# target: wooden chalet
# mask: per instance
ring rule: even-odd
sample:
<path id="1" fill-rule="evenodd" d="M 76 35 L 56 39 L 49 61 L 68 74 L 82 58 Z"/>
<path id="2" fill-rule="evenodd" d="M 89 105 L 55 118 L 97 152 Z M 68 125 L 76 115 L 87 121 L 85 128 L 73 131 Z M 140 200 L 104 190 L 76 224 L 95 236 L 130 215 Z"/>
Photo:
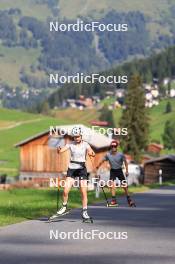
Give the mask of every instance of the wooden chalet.
<path id="1" fill-rule="evenodd" d="M 145 162 L 144 165 L 144 184 L 146 184 L 157 183 L 159 178 L 159 170 L 162 170 L 162 180 L 165 181 L 175 179 L 175 155 L 168 155 L 157 158 L 151 159 Z"/>
<path id="2" fill-rule="evenodd" d="M 40 179 L 53 177 L 57 177 L 59 174 L 66 173 L 68 166 L 70 155 L 69 151 L 62 153 L 58 154 L 55 146 L 54 145 L 54 141 L 61 142 L 61 144 L 69 143 L 72 139 L 71 135 L 71 131 L 74 125 L 70 125 L 68 126 L 58 126 L 57 129 L 58 133 L 50 135 L 50 130 L 45 131 L 39 134 L 33 136 L 15 145 L 15 147 L 20 147 L 20 180 L 31 180 L 40 178 Z M 88 172 L 92 172 L 94 167 L 97 165 L 108 150 L 110 145 L 111 139 L 94 131 L 87 127 L 82 125 L 78 125 L 81 126 L 84 132 L 83 139 L 89 143 L 96 154 L 95 158 L 91 158 L 87 157 L 87 166 Z M 67 131 L 64 136 L 61 135 L 61 131 Z"/>

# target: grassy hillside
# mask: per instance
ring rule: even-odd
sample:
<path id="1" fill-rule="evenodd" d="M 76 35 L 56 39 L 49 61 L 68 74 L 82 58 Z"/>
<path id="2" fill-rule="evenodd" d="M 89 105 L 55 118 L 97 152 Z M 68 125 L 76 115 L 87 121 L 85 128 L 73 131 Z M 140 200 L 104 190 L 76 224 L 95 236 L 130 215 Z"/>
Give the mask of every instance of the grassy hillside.
<path id="1" fill-rule="evenodd" d="M 130 1 L 126 0 L 103 0 L 99 1 L 89 0 L 67 0 L 65 5 L 65 0 L 60 0 L 60 5 L 61 15 L 66 17 L 70 17 L 74 18 L 78 15 L 88 16 L 89 15 L 96 15 L 101 13 L 101 14 L 105 13 L 110 10 L 117 10 L 118 12 L 139 11 L 143 12 L 143 13 L 156 19 L 161 17 L 160 16 L 160 12 L 164 12 L 166 13 L 168 9 L 173 2 L 174 1 L 164 0 L 134 0 Z"/>
<path id="2" fill-rule="evenodd" d="M 1 0 L 0 3 L 0 10 L 5 10 L 11 8 L 19 8 L 24 16 L 29 16 L 38 18 L 40 20 L 45 21 L 47 17 L 51 16 L 52 13 L 47 4 L 40 3 L 40 4 L 35 2 L 38 2 L 34 0 L 14 0 L 16 1 L 8 0 Z M 42 2 L 41 0 L 40 2 Z"/>
<path id="3" fill-rule="evenodd" d="M 18 142 L 43 131 L 49 128 L 50 125 L 71 124 L 81 123 L 86 125 L 90 125 L 91 120 L 98 120 L 100 113 L 94 109 L 81 111 L 76 109 L 56 110 L 54 112 L 55 118 L 39 115 L 31 114 L 13 110 L 0 109 L 0 173 L 6 173 L 9 175 L 17 175 L 19 164 L 19 150 L 16 148 L 14 148 L 14 144 L 18 143 Z M 165 122 L 168 120 L 173 120 L 175 115 L 175 99 L 170 99 L 173 111 L 167 114 L 164 113 L 167 100 L 161 101 L 160 105 L 148 110 L 150 113 L 150 141 L 158 140 L 162 142 L 162 136 L 164 128 Z M 114 117 L 116 121 L 116 127 L 118 127 L 118 124 L 121 117 L 121 109 L 114 110 Z"/>
<path id="4" fill-rule="evenodd" d="M 162 142 L 162 138 L 161 137 L 163 133 L 164 129 L 164 126 L 167 120 L 175 120 L 175 99 L 170 99 L 172 100 L 165 99 L 167 100 L 163 100 L 159 105 L 160 106 L 153 107 L 150 111 L 150 119 L 151 124 L 150 129 L 150 139 L 153 140 L 160 140 L 160 142 Z M 170 113 L 165 114 L 165 108 L 168 101 L 170 101 L 172 106 L 172 112 Z"/>
<path id="5" fill-rule="evenodd" d="M 173 0 L 134 0 L 130 1 L 126 0 L 100 0 L 102 1 L 94 0 L 73 0 L 75 1 L 69 0 L 58 0 L 58 5 L 60 9 L 60 13 L 62 17 L 74 18 L 80 15 L 83 16 L 94 16 L 98 17 L 109 11 L 113 10 L 117 10 L 118 12 L 139 11 L 143 12 L 144 14 L 153 17 L 151 18 L 159 19 L 161 15 L 160 14 L 162 11 L 165 15 L 169 8 L 174 2 Z M 20 8 L 24 16 L 29 16 L 38 18 L 40 20 L 46 20 L 46 18 L 52 15 L 52 13 L 45 1 L 39 0 L 41 1 L 33 0 L 17 0 L 13 1 L 9 0 L 0 0 L 0 9 L 3 10 L 11 8 Z"/>
<path id="6" fill-rule="evenodd" d="M 69 109 L 63 110 L 59 110 L 55 111 L 55 116 L 57 117 L 61 116 L 63 119 L 68 120 L 73 123 L 77 123 L 78 124 L 83 123 L 81 124 L 89 125 L 92 120 L 98 120 L 100 113 L 95 109 L 85 110 L 81 111 L 77 109 L 67 108 Z"/>
<path id="7" fill-rule="evenodd" d="M 67 123 L 66 119 L 59 118 L 53 118 L 40 115 L 35 115 L 13 110 L 0 109 L 0 173 L 6 173 L 9 175 L 16 175 L 19 165 L 19 150 L 16 148 L 14 148 L 14 144 L 18 143 L 18 142 L 43 131 L 49 128 L 50 125 L 54 125 L 65 124 Z"/>
<path id="8" fill-rule="evenodd" d="M 148 109 L 149 113 L 150 123 L 150 135 L 149 140 L 152 141 L 159 141 L 162 143 L 163 143 L 162 138 L 162 136 L 164 129 L 165 124 L 167 120 L 175 120 L 175 99 L 164 99 L 166 100 L 162 100 L 159 105 L 154 107 L 150 109 Z M 114 117 L 116 121 L 116 126 L 118 126 L 118 123 L 121 117 L 121 109 L 118 109 L 114 111 Z M 170 113 L 165 114 L 165 111 L 166 105 L 168 101 L 170 101 L 172 106 L 172 112 Z"/>
<path id="9" fill-rule="evenodd" d="M 162 135 L 164 130 L 164 126 L 167 120 L 175 120 L 175 99 L 165 99 L 161 101 L 159 105 L 154 107 L 150 109 L 148 109 L 150 117 L 150 141 L 155 140 L 159 140 L 162 144 Z M 98 120 L 100 113 L 95 110 L 96 109 L 80 111 L 76 109 L 67 109 L 65 110 L 59 110 L 55 111 L 55 116 L 61 116 L 63 119 L 68 120 L 73 123 L 82 123 L 86 125 L 89 125 L 91 120 Z M 118 127 L 121 116 L 121 112 L 122 110 L 120 108 L 113 111 L 113 115 L 116 123 L 116 127 Z M 166 105 L 168 101 L 170 101 L 172 106 L 172 112 L 167 114 L 163 113 L 165 112 Z M 103 100 L 103 103 L 107 104 L 111 104 L 113 102 L 113 98 L 111 98 Z"/>
<path id="10" fill-rule="evenodd" d="M 21 82 L 19 78 L 20 74 L 20 71 L 24 66 L 25 70 L 29 70 L 30 66 L 31 65 L 37 62 L 38 56 L 39 58 L 40 50 L 38 49 L 31 49 L 27 50 L 22 47 L 17 47 L 11 48 L 0 45 L 0 58 L 1 56 L 0 63 L 0 81 L 14 87 L 17 86 L 25 88 L 25 84 Z"/>

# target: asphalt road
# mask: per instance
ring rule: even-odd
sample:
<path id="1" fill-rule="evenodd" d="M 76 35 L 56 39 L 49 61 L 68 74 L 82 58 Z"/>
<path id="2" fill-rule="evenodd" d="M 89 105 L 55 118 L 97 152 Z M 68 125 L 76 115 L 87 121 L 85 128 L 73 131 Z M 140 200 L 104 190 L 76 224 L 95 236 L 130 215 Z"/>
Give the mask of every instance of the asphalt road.
<path id="1" fill-rule="evenodd" d="M 74 210 L 68 215 L 56 222 L 52 223 L 47 223 L 45 218 L 39 220 L 27 221 L 22 223 L 0 228 L 0 264 L 53 264 L 57 263 L 68 264 L 81 263 L 85 264 L 102 263 L 118 263 L 123 264 L 127 263 L 134 264 L 151 263 L 164 264 L 175 263 L 175 187 L 166 187 L 139 194 L 135 194 L 134 198 L 137 204 L 137 208 L 128 208 L 124 197 L 119 198 L 120 208 L 107 208 L 102 204 L 89 207 L 89 211 L 94 218 L 94 224 L 84 224 L 81 222 L 79 209 Z M 79 231 L 82 237 L 89 232 L 87 237 L 88 239 L 81 239 L 81 237 L 75 236 Z M 96 235 L 93 239 L 89 239 L 92 232 L 96 234 L 100 232 L 100 238 Z M 101 239 L 108 234 L 110 239 Z M 71 232 L 76 232 L 73 240 Z M 115 233 L 115 238 L 111 237 Z M 49 238 L 51 234 L 53 239 Z"/>

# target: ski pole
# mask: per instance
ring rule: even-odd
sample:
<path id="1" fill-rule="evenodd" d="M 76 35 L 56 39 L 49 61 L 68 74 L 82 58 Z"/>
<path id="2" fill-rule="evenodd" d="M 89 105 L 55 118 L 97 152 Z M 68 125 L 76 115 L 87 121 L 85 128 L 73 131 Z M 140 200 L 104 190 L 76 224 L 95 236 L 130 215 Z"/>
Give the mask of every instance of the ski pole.
<path id="1" fill-rule="evenodd" d="M 103 186 L 100 186 L 103 192 L 103 194 L 107 204 L 107 207 L 109 207 L 109 201 L 108 201 L 106 193 Z M 100 181 L 100 175 L 97 176 Z M 98 184 L 99 184 L 99 183 L 98 182 Z"/>
<path id="2" fill-rule="evenodd" d="M 104 190 L 104 187 L 101 186 L 101 188 L 103 192 L 107 205 L 108 208 L 109 206 L 109 202 L 107 198 L 106 193 Z"/>
<path id="3" fill-rule="evenodd" d="M 59 204 L 59 197 L 60 195 L 59 196 L 60 192 L 60 188 L 59 184 L 60 180 L 59 182 L 60 178 L 58 175 L 58 181 L 57 194 L 57 210 L 58 212 Z"/>

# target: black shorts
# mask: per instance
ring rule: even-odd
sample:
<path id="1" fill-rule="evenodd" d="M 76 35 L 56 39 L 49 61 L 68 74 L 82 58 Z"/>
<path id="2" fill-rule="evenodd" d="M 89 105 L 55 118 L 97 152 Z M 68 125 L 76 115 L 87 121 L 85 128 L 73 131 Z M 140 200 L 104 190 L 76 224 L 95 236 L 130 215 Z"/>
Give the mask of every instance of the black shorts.
<path id="1" fill-rule="evenodd" d="M 120 181 L 126 180 L 124 175 L 122 169 L 111 169 L 110 172 L 110 180 L 114 180 L 112 181 L 116 180 L 117 177 Z"/>
<path id="2" fill-rule="evenodd" d="M 67 177 L 70 177 L 75 179 L 77 176 L 79 179 L 80 180 L 86 180 L 88 179 L 88 175 L 87 170 L 86 168 L 74 169 L 72 169 L 68 168 L 67 175 Z"/>

